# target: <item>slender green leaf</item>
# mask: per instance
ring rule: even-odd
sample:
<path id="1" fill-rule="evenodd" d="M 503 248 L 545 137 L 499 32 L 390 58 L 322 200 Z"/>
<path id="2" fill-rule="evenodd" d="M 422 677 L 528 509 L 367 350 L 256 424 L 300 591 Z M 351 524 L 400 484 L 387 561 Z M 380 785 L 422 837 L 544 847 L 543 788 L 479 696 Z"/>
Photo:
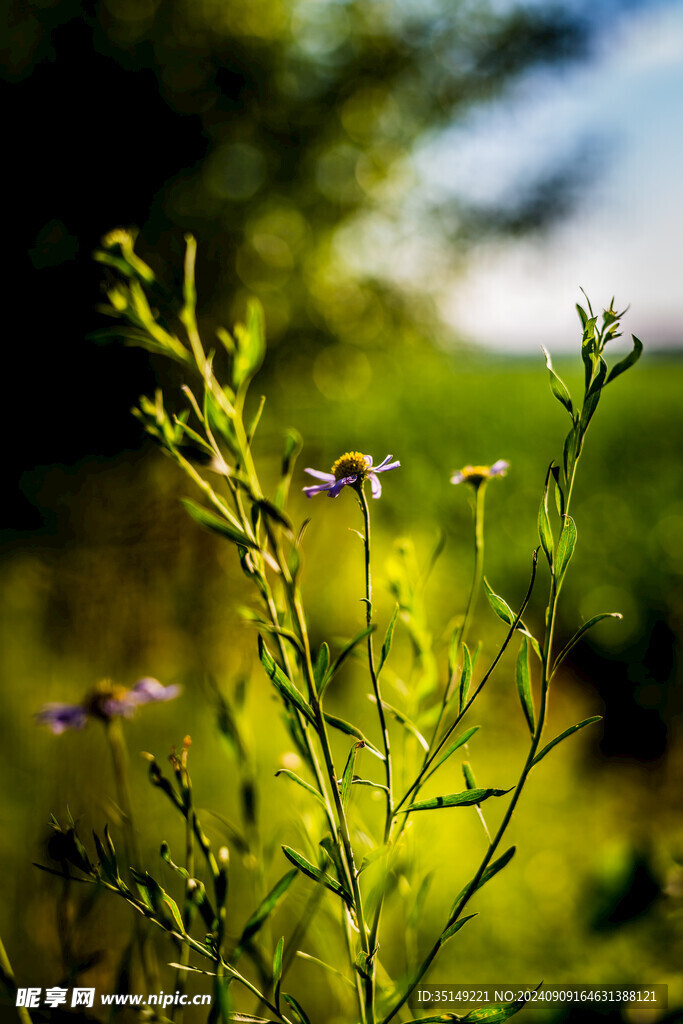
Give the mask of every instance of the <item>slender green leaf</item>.
<path id="1" fill-rule="evenodd" d="M 325 805 L 325 801 L 319 792 L 312 786 L 291 770 L 287 769 L 280 769 L 275 772 L 275 777 L 282 775 L 288 777 L 311 795 L 324 807 Z"/>
<path id="2" fill-rule="evenodd" d="M 558 545 L 557 554 L 555 564 L 555 574 L 556 584 L 558 588 L 562 581 L 575 549 L 577 538 L 577 531 L 574 521 L 570 515 L 565 515 L 564 522 Z"/>
<path id="3" fill-rule="evenodd" d="M 348 802 L 353 778 L 353 771 L 358 751 L 365 745 L 361 740 L 353 745 L 349 753 L 341 781 L 341 794 L 342 804 L 345 808 Z"/>
<path id="4" fill-rule="evenodd" d="M 366 627 L 353 637 L 343 648 L 332 664 L 327 673 L 323 686 L 323 691 L 329 683 L 339 670 L 344 662 L 353 651 L 355 647 L 371 633 L 375 630 L 376 626 L 372 625 Z"/>
<path id="5" fill-rule="evenodd" d="M 585 633 L 598 623 L 606 618 L 623 619 L 622 613 L 615 612 L 613 613 L 601 613 L 594 616 L 576 632 L 561 651 L 555 660 L 551 673 L 551 677 L 570 651 Z"/>
<path id="6" fill-rule="evenodd" d="M 471 791 L 478 789 L 471 766 L 468 762 L 462 762 L 462 769 L 465 783 L 468 790 Z"/>
<path id="7" fill-rule="evenodd" d="M 258 643 L 260 660 L 276 688 L 286 702 L 295 706 L 311 723 L 315 725 L 315 717 L 312 710 L 300 692 L 280 668 L 274 660 L 262 638 L 260 636 Z"/>
<path id="8" fill-rule="evenodd" d="M 283 964 L 284 937 L 281 937 L 276 947 L 273 959 L 273 966 L 272 970 L 273 980 L 274 1002 L 275 1007 L 279 1010 L 280 1006 L 280 992 Z"/>
<path id="9" fill-rule="evenodd" d="M 474 789 L 421 801 L 406 808 L 405 813 L 423 810 L 428 810 L 461 806 L 472 806 L 492 797 L 504 796 L 512 790 L 509 789 Z"/>
<path id="10" fill-rule="evenodd" d="M 554 747 L 574 733 L 589 725 L 602 720 L 602 716 L 593 716 L 569 728 L 555 738 L 543 748 L 541 752 L 537 754 L 532 762 L 531 767 L 537 765 Z"/>
<path id="11" fill-rule="evenodd" d="M 262 901 L 250 917 L 245 925 L 239 940 L 238 947 L 243 948 L 261 928 L 280 903 L 297 875 L 297 870 L 291 870 L 283 875 Z"/>
<path id="12" fill-rule="evenodd" d="M 539 509 L 538 518 L 538 528 L 539 538 L 550 567 L 552 568 L 554 548 L 554 540 L 548 512 L 548 492 L 550 483 L 552 476 L 553 465 L 551 462 L 546 478 L 544 492 Z"/>
<path id="13" fill-rule="evenodd" d="M 265 352 L 265 334 L 263 310 L 261 304 L 255 299 L 251 299 L 248 304 L 246 325 L 237 325 L 234 332 L 236 344 L 232 368 L 233 387 L 237 390 L 249 382 L 259 368 L 263 360 Z"/>
<path id="14" fill-rule="evenodd" d="M 309 1018 L 301 1006 L 295 998 L 295 997 L 290 994 L 283 994 L 283 998 L 290 1006 L 295 1016 L 296 1024 L 311 1024 Z"/>
<path id="15" fill-rule="evenodd" d="M 371 780 L 365 779 L 358 776 L 353 776 L 352 784 L 365 786 L 375 788 L 383 791 L 387 794 L 388 790 L 386 786 Z"/>
<path id="16" fill-rule="evenodd" d="M 587 314 L 578 302 L 576 305 L 576 309 L 578 314 L 581 321 L 582 327 L 584 330 L 588 319 Z"/>
<path id="17" fill-rule="evenodd" d="M 516 665 L 516 680 L 518 696 L 532 737 L 535 729 L 535 715 L 531 684 L 531 679 L 529 663 L 529 647 L 527 639 L 523 634 Z"/>
<path id="18" fill-rule="evenodd" d="M 397 604 L 388 626 L 382 646 L 381 654 L 377 673 L 378 677 L 389 655 L 393 640 L 393 635 L 399 611 L 399 606 Z"/>
<path id="19" fill-rule="evenodd" d="M 490 605 L 497 616 L 504 622 L 510 626 L 514 624 L 516 617 L 514 613 L 505 600 L 496 594 L 490 586 L 486 578 L 484 576 L 484 583 L 486 595 Z"/>
<path id="20" fill-rule="evenodd" d="M 353 907 L 353 899 L 350 893 L 337 882 L 334 878 L 315 866 L 300 854 L 287 846 L 283 845 L 282 849 L 285 855 L 297 869 L 318 883 L 323 885 L 346 902 L 349 907 Z"/>
<path id="21" fill-rule="evenodd" d="M 321 967 L 325 970 L 339 978 L 347 985 L 353 988 L 353 982 L 340 971 L 329 964 L 316 957 L 299 950 L 297 950 L 296 956 L 304 960 L 315 964 Z"/>
<path id="22" fill-rule="evenodd" d="M 576 460 L 579 448 L 579 429 L 578 424 L 570 429 L 565 439 L 563 451 L 563 461 L 565 480 L 569 481 L 572 471 L 573 466 Z"/>
<path id="23" fill-rule="evenodd" d="M 461 674 L 459 689 L 459 712 L 462 712 L 467 700 L 472 674 L 473 667 L 471 655 L 467 644 L 462 643 L 463 657 L 463 666 Z"/>
<path id="24" fill-rule="evenodd" d="M 326 642 L 323 642 L 320 647 L 314 667 L 314 678 L 316 686 L 316 691 L 320 693 L 327 673 L 330 661 L 330 652 L 329 647 Z"/>
<path id="25" fill-rule="evenodd" d="M 506 867 L 516 852 L 516 847 L 512 846 L 495 861 L 491 863 L 482 875 L 476 887 L 473 891 L 475 892 L 481 888 L 499 872 Z M 463 898 L 470 891 L 471 881 L 462 889 L 456 898 L 451 908 L 451 917 L 456 913 Z"/>
<path id="26" fill-rule="evenodd" d="M 456 739 L 436 761 L 429 774 L 433 774 L 457 749 L 467 743 L 480 727 L 474 726 L 465 731 L 461 736 Z"/>
<path id="27" fill-rule="evenodd" d="M 457 668 L 457 662 L 459 650 L 459 642 L 461 631 L 461 625 L 455 628 L 450 641 L 448 657 L 448 676 L 449 680 L 454 680 Z"/>
<path id="28" fill-rule="evenodd" d="M 587 392 L 581 412 L 579 426 L 579 435 L 581 439 L 585 434 L 591 419 L 596 409 L 600 399 L 602 389 L 605 383 L 607 371 L 607 365 L 604 359 L 600 356 L 598 371 Z"/>
<path id="29" fill-rule="evenodd" d="M 228 1013 L 228 1020 L 232 1022 L 237 1022 L 237 1024 L 274 1024 L 272 1019 L 239 1012 Z M 204 974 L 209 972 L 200 972 Z M 172 964 L 171 966 L 176 966 Z"/>
<path id="30" fill-rule="evenodd" d="M 606 379 L 605 384 L 609 383 L 622 373 L 635 364 L 639 359 L 642 353 L 643 347 L 642 342 L 634 335 L 632 335 L 633 345 L 632 351 L 623 359 L 612 367 Z"/>
<path id="31" fill-rule="evenodd" d="M 463 1024 L 479 1024 L 502 1024 L 527 1006 L 527 1002 L 523 997 L 515 1002 L 482 1007 L 472 1011 L 463 1018 Z"/>
<path id="32" fill-rule="evenodd" d="M 425 738 L 417 727 L 407 715 L 382 699 L 382 707 L 414 736 L 426 752 L 430 748 Z M 374 694 L 368 694 L 368 699 L 373 703 L 377 703 Z"/>
<path id="33" fill-rule="evenodd" d="M 544 346 L 541 346 L 544 354 L 550 379 L 550 386 L 553 394 L 556 398 L 567 410 L 572 418 L 574 418 L 574 412 L 572 402 L 569 391 L 562 380 L 553 369 L 550 355 Z"/>
<path id="34" fill-rule="evenodd" d="M 382 761 L 385 760 L 384 755 L 368 741 L 361 731 L 354 725 L 341 718 L 325 712 L 324 716 L 326 723 L 338 730 L 363 742 L 368 750 Z"/>
<path id="35" fill-rule="evenodd" d="M 281 468 L 281 477 L 274 496 L 274 504 L 279 508 L 284 508 L 286 504 L 296 461 L 303 445 L 303 440 L 299 432 L 290 427 L 286 433 Z"/>
<path id="36" fill-rule="evenodd" d="M 266 515 L 285 528 L 289 534 L 293 534 L 293 529 L 291 521 L 287 515 L 275 504 L 264 498 L 256 502 L 257 507 Z"/>
<path id="37" fill-rule="evenodd" d="M 444 930 L 439 941 L 441 947 L 453 936 L 470 920 L 477 916 L 477 914 L 471 914 L 455 922 Z"/>
<path id="38" fill-rule="evenodd" d="M 202 526 L 244 547 L 252 548 L 257 547 L 256 543 L 252 540 L 238 527 L 189 499 L 182 499 L 182 503 L 194 520 Z"/>

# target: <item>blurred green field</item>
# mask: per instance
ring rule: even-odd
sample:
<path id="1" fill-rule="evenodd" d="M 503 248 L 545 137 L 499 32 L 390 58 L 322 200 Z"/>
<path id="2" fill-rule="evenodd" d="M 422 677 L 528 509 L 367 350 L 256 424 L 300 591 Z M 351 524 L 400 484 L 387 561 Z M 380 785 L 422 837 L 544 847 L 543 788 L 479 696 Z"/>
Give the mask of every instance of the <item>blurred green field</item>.
<path id="1" fill-rule="evenodd" d="M 114 460 L 32 471 L 25 489 L 44 512 L 46 527 L 39 535 L 8 537 L 3 556 L 2 603 L 4 797 L 0 871 L 15 881 L 0 911 L 0 928 L 21 984 L 53 985 L 64 967 L 58 936 L 60 913 L 72 919 L 82 898 L 30 865 L 45 858 L 48 815 L 70 809 L 86 836 L 115 813 L 108 755 L 97 725 L 58 738 L 32 724 L 32 714 L 47 700 L 77 701 L 102 676 L 129 685 L 144 674 L 183 684 L 184 695 L 175 703 L 143 709 L 127 726 L 136 814 L 148 870 L 176 885 L 157 853 L 162 838 L 180 848 L 182 826 L 147 780 L 139 750 L 151 750 L 161 759 L 189 733 L 196 802 L 234 820 L 240 816 L 239 783 L 233 753 L 217 727 L 213 684 L 231 694 L 238 679 L 250 678 L 243 720 L 258 785 L 266 877 L 234 849 L 229 934 L 237 935 L 263 887 L 284 873 L 283 841 L 304 849 L 319 827 L 304 794 L 274 773 L 292 753 L 255 651 L 256 633 L 243 623 L 236 606 L 253 604 L 233 552 L 187 519 L 178 501 L 189 489 L 157 451 L 147 447 Z M 588 436 L 573 504 L 580 542 L 563 594 L 560 639 L 598 611 L 623 611 L 623 622 L 606 621 L 558 679 L 552 699 L 549 735 L 609 705 L 612 740 L 601 747 L 603 726 L 584 731 L 556 751 L 534 775 L 509 833 L 519 850 L 511 866 L 476 898 L 478 918 L 447 948 L 429 980 L 447 982 L 669 982 L 670 1006 L 683 1005 L 683 903 L 681 697 L 674 683 L 683 604 L 683 465 L 681 461 L 683 362 L 646 356 L 638 367 L 608 388 Z M 508 478 L 492 482 L 488 490 L 486 575 L 514 607 L 526 589 L 541 489 L 549 460 L 560 455 L 567 415 L 549 393 L 544 364 L 401 348 L 395 352 L 326 351 L 311 369 L 292 360 L 267 382 L 268 403 L 256 446 L 266 478 L 275 482 L 284 427 L 296 426 L 306 438 L 295 485 L 304 486 L 304 466 L 326 469 L 341 452 L 352 449 L 401 459 L 402 469 L 385 477 L 383 499 L 373 505 L 376 614 L 382 631 L 394 608 L 387 582 L 425 565 L 442 529 L 447 543 L 431 577 L 424 613 L 443 679 L 449 633 L 464 609 L 471 567 L 471 504 L 469 492 L 449 485 L 449 473 L 465 464 L 510 460 Z M 387 908 L 393 938 L 381 953 L 389 970 L 400 974 L 430 944 L 450 904 L 482 854 L 485 838 L 473 809 L 417 815 L 395 883 L 399 896 Z M 303 584 L 314 642 L 350 637 L 362 624 L 362 553 L 358 509 L 348 494 L 308 501 L 298 492 L 291 503 L 295 523 L 309 516 Z M 525 731 L 514 688 L 512 660 L 505 660 L 468 722 L 482 726 L 468 752 L 480 785 L 511 786 L 524 755 Z M 90 913 L 74 925 L 74 956 L 106 951 L 82 983 L 109 988 L 127 914 L 103 893 Z M 292 989 L 304 986 L 314 1020 L 348 1021 L 345 987 L 301 961 L 293 967 Z M 420 680 L 400 625 L 389 668 L 387 699 L 417 714 L 415 688 Z M 361 666 L 351 663 L 335 684 L 332 709 L 376 729 Z M 333 904 L 325 900 L 301 947 L 337 962 Z M 481 601 L 473 633 L 483 640 L 482 666 L 495 654 L 505 630 Z M 300 879 L 265 944 L 288 932 L 311 892 Z M 357 798 L 353 819 L 359 848 L 371 834 L 372 797 Z M 407 920 L 424 872 L 435 872 L 419 919 Z M 528 620 L 539 633 L 545 581 L 542 572 Z M 229 841 L 224 824 L 207 812 L 204 823 L 213 840 Z M 455 763 L 435 792 L 461 788 Z M 556 362 L 571 390 L 581 368 Z M 200 977 L 193 989 L 209 991 Z"/>

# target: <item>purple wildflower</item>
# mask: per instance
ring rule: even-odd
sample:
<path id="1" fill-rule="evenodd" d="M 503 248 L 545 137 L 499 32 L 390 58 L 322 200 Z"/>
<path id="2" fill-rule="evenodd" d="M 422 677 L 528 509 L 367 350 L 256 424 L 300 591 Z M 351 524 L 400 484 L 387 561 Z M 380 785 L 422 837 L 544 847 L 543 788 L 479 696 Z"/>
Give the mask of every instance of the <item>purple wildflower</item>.
<path id="1" fill-rule="evenodd" d="M 499 460 L 490 467 L 484 466 L 466 466 L 451 477 L 451 484 L 469 483 L 476 489 L 484 482 L 493 477 L 506 475 L 510 463 L 504 460 Z"/>
<path id="2" fill-rule="evenodd" d="M 325 482 L 303 488 L 304 492 L 309 498 L 320 493 L 327 492 L 329 497 L 337 497 L 345 486 L 361 486 L 366 479 L 370 481 L 372 498 L 380 498 L 382 491 L 381 483 L 377 476 L 378 473 L 394 469 L 400 466 L 400 461 L 391 461 L 394 456 L 388 455 L 378 466 L 374 467 L 372 456 L 366 456 L 359 452 L 347 452 L 334 462 L 329 473 L 308 468 L 304 471 L 314 477 Z"/>
<path id="3" fill-rule="evenodd" d="M 35 716 L 38 723 L 49 726 L 55 736 L 69 729 L 82 729 L 90 718 L 97 718 L 106 722 L 117 716 L 131 717 L 140 705 L 171 700 L 179 694 L 181 687 L 174 685 L 165 687 L 154 678 L 144 677 L 137 682 L 129 689 L 105 681 L 97 685 L 81 704 L 50 703 L 45 705 Z"/>

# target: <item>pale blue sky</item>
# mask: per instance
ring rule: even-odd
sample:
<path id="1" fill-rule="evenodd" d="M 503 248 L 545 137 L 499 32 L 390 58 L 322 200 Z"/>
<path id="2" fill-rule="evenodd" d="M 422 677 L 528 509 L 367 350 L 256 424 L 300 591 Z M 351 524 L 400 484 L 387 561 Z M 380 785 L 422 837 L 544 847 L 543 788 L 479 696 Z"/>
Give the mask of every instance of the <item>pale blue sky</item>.
<path id="1" fill-rule="evenodd" d="M 576 303 L 581 285 L 599 308 L 615 294 L 618 305 L 632 304 L 625 327 L 655 346 L 683 344 L 683 0 L 652 1 L 620 14 L 597 41 L 594 59 L 553 73 L 537 73 L 525 80 L 504 104 L 483 110 L 426 152 L 421 168 L 430 190 L 455 189 L 480 202 L 498 199 L 546 166 L 553 166 L 585 144 L 587 160 L 595 167 L 571 216 L 544 236 L 519 242 L 481 245 L 474 253 L 464 277 L 447 283 L 438 297 L 448 319 L 471 339 L 496 348 L 536 351 L 541 342 L 558 351 L 576 344 Z"/>

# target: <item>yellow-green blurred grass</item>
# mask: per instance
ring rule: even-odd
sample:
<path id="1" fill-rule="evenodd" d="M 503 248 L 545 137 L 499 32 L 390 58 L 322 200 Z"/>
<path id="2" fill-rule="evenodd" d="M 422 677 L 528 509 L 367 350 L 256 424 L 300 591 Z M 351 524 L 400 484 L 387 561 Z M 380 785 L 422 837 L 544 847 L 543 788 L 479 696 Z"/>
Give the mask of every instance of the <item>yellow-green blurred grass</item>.
<path id="1" fill-rule="evenodd" d="M 317 834 L 315 812 L 288 779 L 272 777 L 289 747 L 267 681 L 255 662 L 255 633 L 241 622 L 234 605 L 252 602 L 233 552 L 189 522 L 178 502 L 190 490 L 161 456 L 146 450 L 142 455 L 34 476 L 36 499 L 56 517 L 53 527 L 6 549 L 3 572 L 3 744 L 6 779 L 0 864 L 8 886 L 1 927 L 20 979 L 25 984 L 54 984 L 60 975 L 54 901 L 60 884 L 29 866 L 42 859 L 47 816 L 69 807 L 87 835 L 111 816 L 114 790 L 99 724 L 57 738 L 33 725 L 31 715 L 46 700 L 76 701 L 103 675 L 129 685 L 145 673 L 186 687 L 178 702 L 144 709 L 127 726 L 135 806 L 147 868 L 173 889 L 174 882 L 157 854 L 162 838 L 179 860 L 183 830 L 162 795 L 147 783 L 139 750 L 151 750 L 162 760 L 172 744 L 192 735 L 191 763 L 198 806 L 238 819 L 238 778 L 234 758 L 216 728 L 208 677 L 230 691 L 238 675 L 252 674 L 245 720 L 260 792 L 259 814 L 270 849 L 269 885 L 288 868 L 278 851 L 282 841 L 302 849 Z M 681 1001 L 680 870 L 673 864 L 683 845 L 676 795 L 681 783 L 680 720 L 671 714 L 669 758 L 657 767 L 598 763 L 595 736 L 583 732 L 558 749 L 534 772 L 509 834 L 520 848 L 510 867 L 475 898 L 479 917 L 449 944 L 431 979 L 442 981 L 670 981 L 672 1001 Z M 470 512 L 467 492 L 448 485 L 448 473 L 466 463 L 510 459 L 510 476 L 491 485 L 488 497 L 487 575 L 514 606 L 526 587 L 540 489 L 549 457 L 559 454 L 567 421 L 548 391 L 545 368 L 507 362 L 492 370 L 433 353 L 404 368 L 376 356 L 368 386 L 360 395 L 325 400 L 294 374 L 275 386 L 258 444 L 269 477 L 275 479 L 281 427 L 296 425 L 308 438 L 300 464 L 324 468 L 343 450 L 359 448 L 379 459 L 390 451 L 403 462 L 401 470 L 384 478 L 384 497 L 374 505 L 376 612 L 382 630 L 393 608 L 385 581 L 397 538 L 410 533 L 423 563 L 442 525 L 447 546 L 433 573 L 427 607 L 443 679 L 449 629 L 464 608 L 469 577 Z M 637 638 L 652 607 L 675 627 L 680 623 L 683 542 L 675 524 L 682 522 L 680 365 L 648 360 L 607 390 L 589 437 L 574 502 L 580 542 L 566 589 L 561 629 L 566 635 L 613 597 L 629 617 L 603 627 L 600 642 L 619 650 Z M 405 918 L 424 871 L 436 872 L 409 959 L 428 947 L 456 893 L 473 871 L 485 841 L 474 810 L 416 814 L 407 837 L 406 866 L 395 881 L 406 902 L 389 904 L 383 957 L 394 972 L 405 969 Z M 303 585 L 316 642 L 349 636 L 362 625 L 362 554 L 358 511 L 347 493 L 336 501 L 292 496 L 295 521 L 310 515 Z M 483 726 L 467 750 L 480 785 L 510 786 L 524 757 L 525 727 L 514 693 L 511 659 L 492 680 L 470 722 Z M 630 849 L 644 849 L 670 894 L 641 919 L 604 932 L 590 928 L 595 878 L 610 878 Z M 92 919 L 83 925 L 83 950 L 105 947 L 108 958 L 90 977 L 105 988 L 127 913 L 103 896 Z M 567 673 L 556 681 L 548 735 L 602 709 L 596 691 Z M 361 666 L 350 665 L 332 686 L 330 710 L 358 719 L 373 737 L 374 719 Z M 251 865 L 233 854 L 230 932 L 235 937 L 264 885 Z M 310 979 L 312 1011 L 343 1019 L 343 990 L 331 1006 L 327 979 L 314 965 L 298 964 L 294 977 Z M 410 702 L 411 678 L 401 659 L 409 645 L 399 629 L 387 677 L 387 700 Z M 343 952 L 328 915 L 312 926 L 305 950 L 339 962 Z M 503 628 L 482 604 L 473 630 L 485 639 L 480 665 L 486 665 L 502 638 Z M 354 794 L 356 828 L 367 831 L 372 809 L 371 790 Z M 462 789 L 456 759 L 433 792 Z M 291 928 L 295 915 L 285 908 L 273 922 L 273 939 Z M 206 828 L 217 845 L 227 840 L 221 822 L 205 813 Z M 300 880 L 293 891 L 292 906 L 300 912 L 311 889 Z M 483 809 L 494 824 L 501 813 L 492 799 Z M 529 618 L 539 628 L 541 600 L 534 602 Z M 348 744 L 334 740 L 342 764 Z M 364 753 L 363 770 L 376 768 Z"/>

